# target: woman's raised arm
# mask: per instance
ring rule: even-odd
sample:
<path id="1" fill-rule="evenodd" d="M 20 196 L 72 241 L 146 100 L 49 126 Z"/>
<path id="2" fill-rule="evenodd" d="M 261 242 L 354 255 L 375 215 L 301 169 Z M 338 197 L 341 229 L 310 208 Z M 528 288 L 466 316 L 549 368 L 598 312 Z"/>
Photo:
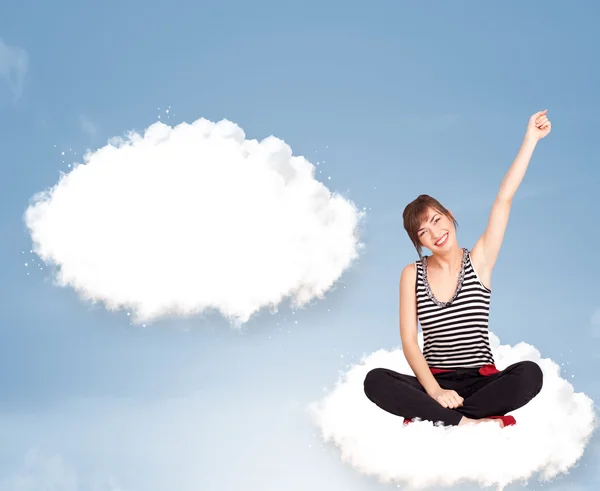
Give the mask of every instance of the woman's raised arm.
<path id="1" fill-rule="evenodd" d="M 486 229 L 473 248 L 472 253 L 473 261 L 476 261 L 478 271 L 485 277 L 490 276 L 501 247 L 508 222 L 513 198 L 524 177 L 534 151 L 539 140 L 548 135 L 551 130 L 551 124 L 547 117 L 547 109 L 536 113 L 530 118 L 522 145 L 517 155 L 502 181 L 498 194 L 493 204 Z"/>

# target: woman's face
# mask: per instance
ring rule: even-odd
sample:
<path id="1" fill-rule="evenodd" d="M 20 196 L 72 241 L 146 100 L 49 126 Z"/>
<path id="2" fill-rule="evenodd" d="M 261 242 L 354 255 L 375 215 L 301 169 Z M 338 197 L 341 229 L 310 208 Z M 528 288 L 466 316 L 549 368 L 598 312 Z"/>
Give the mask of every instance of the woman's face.
<path id="1" fill-rule="evenodd" d="M 434 253 L 448 250 L 454 245 L 455 237 L 455 228 L 453 223 L 452 216 L 448 217 L 433 208 L 429 208 L 425 219 L 422 223 L 418 232 L 418 236 L 422 246 Z"/>

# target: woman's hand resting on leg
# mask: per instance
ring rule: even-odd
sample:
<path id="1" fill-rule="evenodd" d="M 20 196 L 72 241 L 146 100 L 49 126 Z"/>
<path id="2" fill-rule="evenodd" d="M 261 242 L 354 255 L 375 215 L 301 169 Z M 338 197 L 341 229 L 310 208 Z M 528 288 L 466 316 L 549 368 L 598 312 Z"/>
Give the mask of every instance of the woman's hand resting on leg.
<path id="1" fill-rule="evenodd" d="M 464 399 L 456 392 L 452 390 L 446 390 L 441 388 L 429 394 L 433 398 L 441 405 L 446 408 L 453 409 L 462 406 Z"/>

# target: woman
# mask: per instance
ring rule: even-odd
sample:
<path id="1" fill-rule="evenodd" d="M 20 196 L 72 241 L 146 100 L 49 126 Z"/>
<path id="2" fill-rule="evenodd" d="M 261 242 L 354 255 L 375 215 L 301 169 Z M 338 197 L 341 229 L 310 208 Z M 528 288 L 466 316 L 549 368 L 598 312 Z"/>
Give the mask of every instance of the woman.
<path id="1" fill-rule="evenodd" d="M 495 420 L 501 427 L 516 424 L 514 418 L 505 414 L 525 405 L 539 393 L 543 384 L 543 375 L 538 365 L 530 361 L 516 363 L 501 371 L 496 369 L 489 343 L 488 326 L 492 271 L 503 240 L 513 198 L 523 178 L 538 141 L 550 133 L 551 127 L 546 110 L 535 114 L 530 118 L 521 148 L 503 180 L 492 208 L 486 230 L 471 251 L 459 247 L 456 237 L 456 222 L 453 215 L 436 200 L 426 195 L 421 195 L 406 207 L 403 214 L 404 226 L 421 259 L 403 268 L 400 281 L 400 330 L 403 352 L 415 376 L 410 376 L 382 368 L 373 369 L 365 376 L 364 387 L 366 396 L 383 410 L 405 418 L 405 423 L 417 418 L 447 425 L 461 425 Z M 417 344 L 418 321 L 423 329 L 424 345 L 422 352 Z M 423 246 L 431 251 L 431 256 L 422 256 Z"/>

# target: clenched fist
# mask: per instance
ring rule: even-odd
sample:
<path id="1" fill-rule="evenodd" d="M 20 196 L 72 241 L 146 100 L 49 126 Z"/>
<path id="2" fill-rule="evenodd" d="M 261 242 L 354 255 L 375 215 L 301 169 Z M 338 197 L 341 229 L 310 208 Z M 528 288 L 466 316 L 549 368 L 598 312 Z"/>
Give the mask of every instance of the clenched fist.
<path id="1" fill-rule="evenodd" d="M 551 123 L 547 116 L 547 109 L 536 113 L 532 115 L 528 123 L 527 130 L 527 136 L 537 141 L 543 138 L 549 134 L 551 130 Z"/>

